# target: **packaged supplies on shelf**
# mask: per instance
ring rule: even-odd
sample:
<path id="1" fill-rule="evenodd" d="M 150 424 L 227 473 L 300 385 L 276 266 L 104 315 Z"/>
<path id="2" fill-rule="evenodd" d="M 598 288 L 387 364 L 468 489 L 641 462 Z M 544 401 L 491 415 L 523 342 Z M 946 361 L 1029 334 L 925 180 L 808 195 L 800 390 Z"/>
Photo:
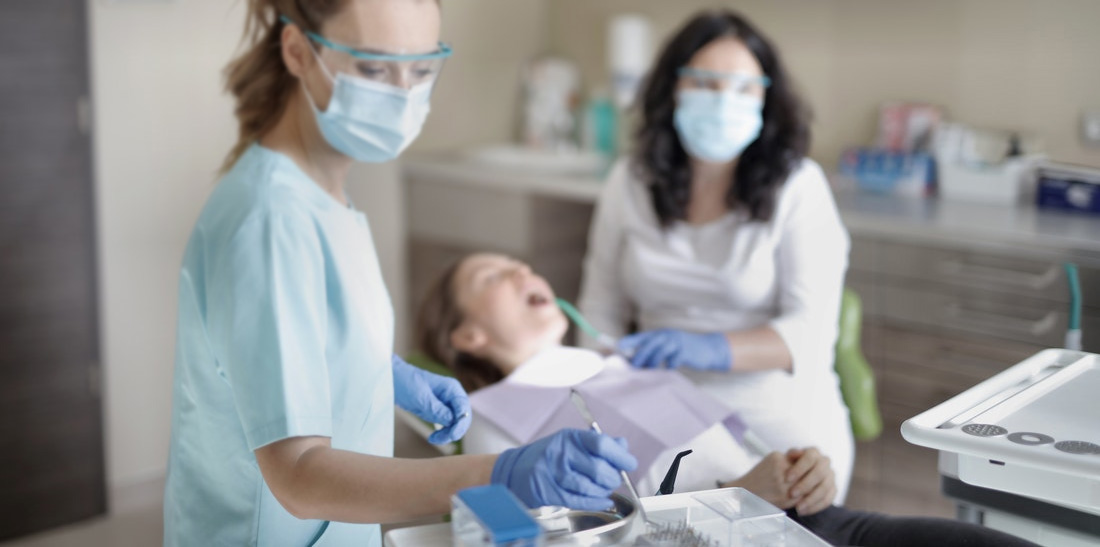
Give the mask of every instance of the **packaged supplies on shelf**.
<path id="1" fill-rule="evenodd" d="M 948 162 L 971 166 L 988 166 L 997 165 L 1008 159 L 1023 156 L 1027 157 L 1042 156 L 1046 150 L 1043 141 L 1039 136 L 1033 134 L 977 128 L 957 123 L 941 123 L 935 132 L 932 143 L 932 151 L 938 163 L 942 164 Z"/>
<path id="2" fill-rule="evenodd" d="M 936 133 L 933 147 L 938 169 L 938 189 L 940 197 L 946 200 L 976 202 L 1001 205 L 1012 205 L 1025 201 L 1033 184 L 1035 166 L 1044 159 L 1042 141 L 1035 136 L 1010 132 L 973 128 L 960 124 L 947 123 L 940 126 Z"/>
<path id="3" fill-rule="evenodd" d="M 1043 163 L 1038 166 L 1037 173 L 1036 205 L 1041 208 L 1048 208 L 1083 212 L 1100 215 L 1100 169 L 1053 163 Z"/>
<path id="4" fill-rule="evenodd" d="M 853 179 L 861 190 L 877 193 L 890 193 L 913 196 L 928 196 L 934 194 L 936 169 L 933 159 L 928 154 L 900 152 L 882 149 L 866 148 L 850 148 L 842 154 L 839 164 L 840 173 Z"/>
<path id="5" fill-rule="evenodd" d="M 1043 159 L 1037 156 L 1009 158 L 997 164 L 987 165 L 965 164 L 937 159 L 938 175 L 938 188 L 940 197 L 946 200 L 975 202 L 1004 205 L 1012 205 L 1019 203 L 1034 180 L 1035 167 Z"/>
<path id="6" fill-rule="evenodd" d="M 943 117 L 942 110 L 937 106 L 919 103 L 894 102 L 885 104 L 880 108 L 878 132 L 875 143 L 877 148 L 903 152 L 928 151 L 935 132 Z"/>

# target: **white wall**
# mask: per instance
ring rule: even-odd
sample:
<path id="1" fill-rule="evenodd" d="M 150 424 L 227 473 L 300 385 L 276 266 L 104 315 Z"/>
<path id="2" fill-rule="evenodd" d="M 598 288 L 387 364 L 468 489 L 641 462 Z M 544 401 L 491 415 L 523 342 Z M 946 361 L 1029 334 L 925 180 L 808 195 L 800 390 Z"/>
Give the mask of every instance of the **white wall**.
<path id="1" fill-rule="evenodd" d="M 133 494 L 150 501 L 149 487 L 164 475 L 168 449 L 178 269 L 193 222 L 216 180 L 216 171 L 237 134 L 230 98 L 222 92 L 221 69 L 235 52 L 243 25 L 243 0 L 180 0 L 165 3 L 89 0 L 92 71 L 102 338 L 108 483 L 115 508 L 133 506 Z M 543 21 L 545 0 L 464 0 L 444 3 L 444 38 L 456 48 L 433 100 L 433 113 L 416 149 L 427 150 L 472 143 L 505 141 L 511 136 L 518 64 L 544 49 Z M 348 193 L 370 219 L 385 275 L 398 315 L 398 346 L 403 348 L 405 263 L 404 205 L 397 164 L 360 166 L 353 170 Z"/>
<path id="2" fill-rule="evenodd" d="M 523 63 L 545 52 L 548 45 L 548 29 L 546 19 L 549 4 L 556 0 L 443 0 L 443 39 L 453 47 L 454 55 L 448 60 L 433 98 L 433 110 L 421 136 L 412 148 L 412 152 L 470 146 L 511 140 L 514 131 L 519 93 L 519 70 Z"/>
<path id="3" fill-rule="evenodd" d="M 234 50 L 240 35 L 241 3 L 222 0 L 190 0 L 168 3 L 119 3 L 89 0 L 91 45 L 101 313 L 107 464 L 107 479 L 112 491 L 163 475 L 167 456 L 178 269 L 191 226 L 212 186 L 222 157 L 236 137 L 231 103 L 221 92 L 220 69 Z"/>

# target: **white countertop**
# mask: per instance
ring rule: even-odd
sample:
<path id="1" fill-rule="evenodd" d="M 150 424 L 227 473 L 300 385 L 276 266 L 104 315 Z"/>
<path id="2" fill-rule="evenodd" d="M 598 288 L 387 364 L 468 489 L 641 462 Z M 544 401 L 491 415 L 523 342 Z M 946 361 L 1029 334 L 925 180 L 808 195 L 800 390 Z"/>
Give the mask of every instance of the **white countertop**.
<path id="1" fill-rule="evenodd" d="M 841 190 L 834 194 L 845 225 L 853 234 L 959 246 L 986 246 L 1017 249 L 1035 252 L 1063 253 L 1084 259 L 1100 261 L 1100 216 L 1037 209 L 1026 205 L 1014 207 L 932 199 L 869 194 L 851 190 Z"/>
<path id="2" fill-rule="evenodd" d="M 1028 253 L 1059 253 L 1083 260 L 1100 262 L 1100 216 L 1040 210 L 1030 206 L 1010 207 L 943 200 L 869 194 L 851 190 L 838 190 L 835 196 L 845 224 L 853 235 L 902 239 L 908 242 L 958 246 L 982 246 L 1017 250 Z M 444 184 L 455 184 L 592 203 L 597 200 L 603 184 L 603 177 L 581 174 L 527 172 L 478 163 L 454 154 L 435 154 L 409 158 L 402 163 L 405 178 Z"/>

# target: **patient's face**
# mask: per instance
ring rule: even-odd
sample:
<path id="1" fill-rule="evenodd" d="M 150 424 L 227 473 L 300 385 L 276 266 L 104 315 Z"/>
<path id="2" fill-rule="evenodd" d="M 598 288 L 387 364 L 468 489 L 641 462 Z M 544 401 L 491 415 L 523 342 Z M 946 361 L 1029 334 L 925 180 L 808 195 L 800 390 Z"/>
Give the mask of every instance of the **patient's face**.
<path id="1" fill-rule="evenodd" d="M 544 278 L 532 272 L 526 264 L 506 256 L 486 253 L 472 255 L 461 263 L 455 275 L 455 294 L 466 319 L 459 329 L 467 334 L 471 332 L 480 337 L 483 343 L 474 348 L 459 347 L 474 354 L 497 359 L 525 359 L 547 346 L 559 344 L 568 327 L 567 320 L 556 304 L 553 291 Z"/>

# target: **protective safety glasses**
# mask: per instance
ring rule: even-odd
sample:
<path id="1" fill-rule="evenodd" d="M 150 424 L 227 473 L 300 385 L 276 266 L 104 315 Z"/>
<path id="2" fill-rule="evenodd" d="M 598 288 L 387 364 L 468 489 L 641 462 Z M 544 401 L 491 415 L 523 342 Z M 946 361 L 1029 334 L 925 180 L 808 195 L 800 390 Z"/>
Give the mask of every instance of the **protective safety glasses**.
<path id="1" fill-rule="evenodd" d="M 772 83 L 767 76 L 758 76 L 741 73 L 728 73 L 711 71 L 689 67 L 683 67 L 678 70 L 678 75 L 686 89 L 700 89 L 722 91 L 730 90 L 740 94 L 755 95 L 763 95 L 764 90 Z"/>
<path id="2" fill-rule="evenodd" d="M 398 54 L 360 49 L 333 42 L 316 33 L 304 29 L 298 25 L 309 39 L 325 48 L 318 55 L 332 74 L 341 73 L 354 77 L 380 82 L 407 89 L 420 84 L 435 82 L 438 77 L 446 59 L 452 55 L 452 49 L 441 41 L 436 51 L 419 54 Z M 284 23 L 290 25 L 296 24 L 285 15 L 279 18 Z"/>

